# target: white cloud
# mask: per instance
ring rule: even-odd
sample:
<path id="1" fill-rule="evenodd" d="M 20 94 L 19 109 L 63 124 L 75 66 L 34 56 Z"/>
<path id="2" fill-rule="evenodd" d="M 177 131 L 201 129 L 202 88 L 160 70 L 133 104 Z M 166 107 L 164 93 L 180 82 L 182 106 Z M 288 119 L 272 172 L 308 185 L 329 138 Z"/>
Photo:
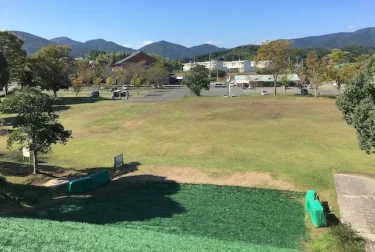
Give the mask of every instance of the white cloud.
<path id="1" fill-rule="evenodd" d="M 219 42 L 210 40 L 205 43 L 207 44 L 216 45 L 216 46 L 220 44 Z"/>
<path id="2" fill-rule="evenodd" d="M 129 48 L 132 46 L 130 44 L 126 44 L 126 43 L 122 46 Z"/>
<path id="3" fill-rule="evenodd" d="M 143 41 L 139 46 L 138 44 L 137 48 L 141 48 L 142 47 L 153 43 L 153 41 L 149 40 L 145 40 L 147 41 Z"/>
<path id="4" fill-rule="evenodd" d="M 348 27 L 347 25 L 347 30 L 350 31 L 352 31 L 355 27 L 355 25 L 349 25 Z"/>

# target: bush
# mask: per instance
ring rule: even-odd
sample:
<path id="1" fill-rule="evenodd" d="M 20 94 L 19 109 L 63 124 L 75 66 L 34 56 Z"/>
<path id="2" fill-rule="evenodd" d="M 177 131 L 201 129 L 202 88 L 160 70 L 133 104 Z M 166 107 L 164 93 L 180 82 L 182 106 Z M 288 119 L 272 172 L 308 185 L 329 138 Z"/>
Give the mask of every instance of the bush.
<path id="1" fill-rule="evenodd" d="M 365 242 L 363 238 L 359 236 L 351 227 L 350 225 L 344 224 L 338 224 L 340 225 L 333 226 L 325 233 L 322 236 L 322 237 L 314 242 L 309 250 L 309 251 L 314 252 L 326 251 L 339 252 L 352 252 L 365 251 Z"/>
<path id="2" fill-rule="evenodd" d="M 350 225 L 344 224 L 341 224 L 331 227 L 331 232 L 335 238 L 338 244 L 339 250 L 341 252 L 349 252 L 364 251 L 365 242 L 363 238 L 358 235 L 357 232 L 352 229 Z"/>
<path id="3" fill-rule="evenodd" d="M 219 71 L 213 70 L 211 73 L 211 77 L 216 78 L 218 74 L 219 79 L 220 78 L 222 78 L 226 76 L 226 72 L 222 70 L 217 70 Z"/>
<path id="4" fill-rule="evenodd" d="M 0 177 L 0 186 L 5 186 L 7 183 L 6 178 L 1 176 Z"/>

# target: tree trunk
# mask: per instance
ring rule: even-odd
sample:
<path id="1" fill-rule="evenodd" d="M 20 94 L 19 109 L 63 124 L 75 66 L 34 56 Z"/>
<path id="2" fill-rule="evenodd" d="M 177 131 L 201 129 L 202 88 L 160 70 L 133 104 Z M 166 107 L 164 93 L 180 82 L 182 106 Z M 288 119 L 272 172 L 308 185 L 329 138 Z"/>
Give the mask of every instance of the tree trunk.
<path id="1" fill-rule="evenodd" d="M 284 86 L 284 92 L 286 96 L 286 86 Z"/>
<path id="2" fill-rule="evenodd" d="M 57 98 L 57 92 L 58 91 L 54 90 L 53 89 L 54 97 Z"/>
<path id="3" fill-rule="evenodd" d="M 4 87 L 5 97 L 7 97 L 8 91 L 8 87 L 7 85 Z"/>
<path id="4" fill-rule="evenodd" d="M 37 174 L 38 172 L 38 160 L 37 151 L 33 151 L 33 165 L 34 167 L 33 174 Z"/>
<path id="5" fill-rule="evenodd" d="M 315 98 L 317 98 L 317 88 L 315 88 Z"/>
<path id="6" fill-rule="evenodd" d="M 274 94 L 276 97 L 277 93 L 277 78 L 275 78 L 274 85 Z"/>

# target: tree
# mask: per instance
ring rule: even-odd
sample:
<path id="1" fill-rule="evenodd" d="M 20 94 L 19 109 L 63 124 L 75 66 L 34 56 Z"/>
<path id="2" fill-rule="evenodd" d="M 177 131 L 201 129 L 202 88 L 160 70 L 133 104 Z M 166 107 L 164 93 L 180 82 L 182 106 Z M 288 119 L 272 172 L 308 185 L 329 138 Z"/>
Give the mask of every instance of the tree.
<path id="1" fill-rule="evenodd" d="M 101 84 L 102 80 L 102 78 L 96 77 L 98 78 L 94 78 L 93 81 L 93 82 L 95 86 L 99 86 Z"/>
<path id="2" fill-rule="evenodd" d="M 130 84 L 139 89 L 141 86 L 145 84 L 146 80 L 143 74 L 142 74 L 136 73 L 138 74 L 135 74 L 131 80 Z"/>
<path id="3" fill-rule="evenodd" d="M 114 84 L 113 76 L 112 78 L 111 76 L 107 78 L 106 81 L 105 85 L 104 86 L 106 90 L 107 88 L 107 90 L 111 88 Z"/>
<path id="4" fill-rule="evenodd" d="M 92 82 L 95 75 L 95 71 L 91 65 L 90 66 L 89 61 L 85 60 L 81 60 L 81 61 L 76 62 L 76 76 L 82 80 L 84 84 L 88 85 Z"/>
<path id="5" fill-rule="evenodd" d="M 39 83 L 42 89 L 49 90 L 53 91 L 55 97 L 57 97 L 57 92 L 61 89 L 68 89 L 70 82 L 70 76 L 74 71 L 74 60 L 70 56 L 70 47 L 66 46 L 56 45 L 50 45 L 46 47 L 43 47 L 33 55 L 31 57 L 32 66 L 32 70 L 38 83 Z"/>
<path id="6" fill-rule="evenodd" d="M 337 88 L 340 94 L 341 89 L 341 85 L 343 81 L 342 70 L 341 72 L 342 66 L 343 66 L 349 62 L 350 53 L 339 49 L 333 49 L 330 54 L 329 53 L 326 57 L 326 62 L 328 63 L 324 65 L 326 65 L 325 73 L 328 79 L 333 80 L 336 82 Z"/>
<path id="7" fill-rule="evenodd" d="M 283 75 L 280 79 L 280 84 L 284 87 L 284 91 L 286 94 L 286 89 L 289 85 L 289 81 L 287 75 Z"/>
<path id="8" fill-rule="evenodd" d="M 80 91 L 81 91 L 84 86 L 83 80 L 80 78 L 73 78 L 71 82 L 71 86 L 73 89 L 76 95 L 77 98 Z"/>
<path id="9" fill-rule="evenodd" d="M 375 143 L 375 135 L 374 131 L 375 127 L 375 113 L 374 109 L 375 105 L 374 78 L 375 66 L 375 54 L 368 62 L 360 74 L 353 79 L 347 84 L 344 92 L 337 99 L 336 103 L 343 115 L 343 119 L 345 119 L 348 124 L 353 126 L 356 130 L 359 143 L 360 149 L 365 151 L 367 154 L 374 153 Z"/>
<path id="10" fill-rule="evenodd" d="M 317 91 L 319 87 L 323 84 L 324 78 L 324 73 L 323 62 L 319 59 L 317 54 L 316 51 L 310 51 L 308 54 L 306 61 L 307 69 L 306 73 L 311 86 L 315 89 L 315 99 L 317 96 Z"/>
<path id="11" fill-rule="evenodd" d="M 41 153 L 47 152 L 52 144 L 60 143 L 65 144 L 71 136 L 71 131 L 64 129 L 63 125 L 57 121 L 58 117 L 53 111 L 53 107 L 54 99 L 34 88 L 27 88 L 10 96 L 2 102 L 0 110 L 5 113 L 17 113 L 13 126 L 16 129 L 8 136 L 7 143 L 8 148 L 11 148 L 16 142 L 27 148 L 33 153 L 34 169 L 34 174 L 38 172 L 38 154 Z"/>
<path id="12" fill-rule="evenodd" d="M 195 65 L 184 78 L 183 80 L 183 84 L 187 86 L 192 92 L 198 96 L 200 96 L 202 89 L 209 90 L 210 86 L 210 83 L 209 70 L 205 67 L 201 65 Z"/>
<path id="13" fill-rule="evenodd" d="M 169 72 L 163 68 L 158 66 L 152 66 L 146 70 L 145 75 L 147 83 L 149 86 L 154 85 L 164 85 L 169 83 Z"/>
<path id="14" fill-rule="evenodd" d="M 4 56 L 0 51 L 0 87 L 4 88 L 5 87 L 8 85 L 10 77 L 8 66 L 8 65 Z"/>
<path id="15" fill-rule="evenodd" d="M 0 85 L 5 91 L 5 95 L 7 95 L 9 83 L 13 82 L 17 82 L 20 80 L 24 67 L 26 60 L 26 52 L 22 49 L 23 41 L 17 36 L 11 33 L 5 31 L 0 33 L 0 53 L 3 57 L 3 62 L 5 58 L 5 60 L 9 77 L 5 78 L 2 78 Z M 6 81 L 4 80 L 9 79 Z"/>
<path id="16" fill-rule="evenodd" d="M 260 62 L 261 60 L 264 65 L 266 69 L 273 75 L 274 79 L 274 95 L 276 95 L 276 91 L 278 76 L 286 72 L 290 65 L 288 49 L 292 46 L 291 42 L 287 40 L 278 40 L 276 41 L 266 42 L 261 45 L 259 49 L 255 58 L 255 61 Z"/>

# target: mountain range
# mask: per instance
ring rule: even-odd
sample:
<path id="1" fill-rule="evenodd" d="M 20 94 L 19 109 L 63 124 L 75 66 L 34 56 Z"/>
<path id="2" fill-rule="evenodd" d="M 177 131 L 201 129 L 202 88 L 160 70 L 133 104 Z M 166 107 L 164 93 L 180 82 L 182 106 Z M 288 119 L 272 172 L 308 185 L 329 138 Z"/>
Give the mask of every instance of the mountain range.
<path id="1" fill-rule="evenodd" d="M 75 57 L 79 57 L 87 54 L 93 50 L 99 50 L 109 52 L 126 52 L 131 53 L 135 51 L 134 49 L 121 46 L 113 42 L 100 39 L 89 40 L 85 42 L 81 42 L 73 40 L 67 37 L 58 37 L 50 40 L 28 33 L 20 31 L 10 31 L 20 37 L 25 41 L 23 47 L 27 52 L 28 54 L 32 54 L 42 47 L 52 44 L 67 45 L 71 46 L 72 50 L 71 54 Z M 352 32 L 348 32 L 336 33 L 318 36 L 311 36 L 302 38 L 292 39 L 291 40 L 296 48 L 324 48 L 328 49 L 333 48 L 341 48 L 353 45 L 359 45 L 375 47 L 375 27 L 371 27 Z M 161 56 L 172 59 L 192 58 L 199 55 L 207 54 L 227 50 L 224 48 L 220 48 L 211 44 L 206 44 L 190 47 L 186 47 L 182 45 L 171 43 L 163 40 L 145 46 L 139 49 L 145 52 Z"/>

